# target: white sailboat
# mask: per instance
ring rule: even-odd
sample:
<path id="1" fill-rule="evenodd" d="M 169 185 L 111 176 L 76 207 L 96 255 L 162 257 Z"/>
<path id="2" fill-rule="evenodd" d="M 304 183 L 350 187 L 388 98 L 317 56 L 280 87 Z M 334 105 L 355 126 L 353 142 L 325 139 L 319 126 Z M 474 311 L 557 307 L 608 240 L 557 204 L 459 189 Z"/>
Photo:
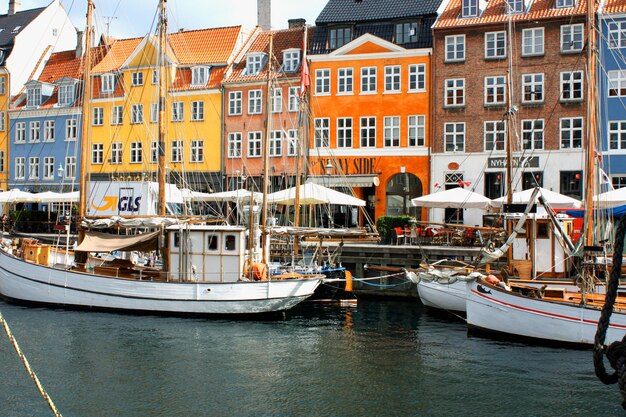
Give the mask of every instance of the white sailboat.
<path id="1" fill-rule="evenodd" d="M 267 274 L 267 267 L 257 256 L 264 251 L 251 244 L 248 252 L 248 242 L 255 242 L 256 229 L 239 226 L 210 226 L 186 220 L 166 219 L 164 145 L 165 141 L 164 112 L 166 71 L 159 71 L 160 108 L 159 112 L 159 199 L 158 212 L 161 219 L 153 217 L 138 219 L 115 219 L 118 225 L 130 224 L 134 227 L 153 227 L 160 223 L 155 232 L 129 236 L 110 236 L 81 229 L 81 244 L 77 247 L 74 262 L 57 263 L 57 256 L 51 256 L 51 247 L 39 244 L 31 239 L 23 239 L 19 245 L 4 241 L 0 253 L 0 294 L 7 299 L 19 302 L 93 309 L 110 309 L 149 313 L 236 315 L 274 312 L 287 310 L 310 296 L 321 282 L 322 275 L 291 275 L 283 279 Z M 163 267 L 157 268 L 118 261 L 111 263 L 86 261 L 89 252 L 131 251 L 154 251 L 158 241 Z M 87 137 L 90 84 L 90 54 L 86 53 L 83 93 L 83 138 Z M 87 204 L 87 151 L 83 145 L 81 160 L 81 182 L 79 216 L 84 220 Z M 165 51 L 167 27 L 166 0 L 160 0 L 159 42 L 161 52 Z M 86 39 L 91 39 L 93 0 L 88 0 Z"/>

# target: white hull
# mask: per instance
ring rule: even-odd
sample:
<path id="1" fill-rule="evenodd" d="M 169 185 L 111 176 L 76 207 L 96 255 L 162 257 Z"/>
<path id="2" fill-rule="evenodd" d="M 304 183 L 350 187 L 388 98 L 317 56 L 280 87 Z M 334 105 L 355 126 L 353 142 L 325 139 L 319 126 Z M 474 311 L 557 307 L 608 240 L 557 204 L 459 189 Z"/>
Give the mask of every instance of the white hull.
<path id="1" fill-rule="evenodd" d="M 451 311 L 464 313 L 466 310 L 466 285 L 465 281 L 456 281 L 452 283 L 442 283 L 435 281 L 429 281 L 421 280 L 417 285 L 419 296 L 422 303 L 428 307 Z"/>
<path id="2" fill-rule="evenodd" d="M 264 313 L 287 310 L 312 295 L 320 282 L 320 278 L 267 281 L 215 283 L 197 283 L 156 282 L 104 277 L 92 274 L 62 270 L 27 262 L 0 251 L 0 293 L 7 298 L 24 302 L 58 305 L 82 308 L 112 309 L 142 312 L 185 314 L 222 314 L 227 315 Z"/>
<path id="3" fill-rule="evenodd" d="M 478 281 L 467 282 L 467 323 L 469 327 L 481 329 L 516 337 L 540 339 L 545 341 L 588 345 L 593 344 L 597 325 L 602 309 L 572 304 L 555 302 L 525 297 L 502 289 L 487 285 Z M 626 313 L 614 312 L 611 317 L 611 322 L 606 338 L 605 344 L 621 340 L 626 333 Z"/>

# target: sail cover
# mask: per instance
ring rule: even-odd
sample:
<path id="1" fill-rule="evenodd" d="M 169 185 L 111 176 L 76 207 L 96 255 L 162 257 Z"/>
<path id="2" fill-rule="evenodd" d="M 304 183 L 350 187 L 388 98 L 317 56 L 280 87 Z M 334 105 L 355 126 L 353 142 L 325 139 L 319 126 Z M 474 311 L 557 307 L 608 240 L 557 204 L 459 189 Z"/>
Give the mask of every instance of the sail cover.
<path id="1" fill-rule="evenodd" d="M 126 251 L 149 251 L 157 249 L 157 240 L 160 232 L 157 231 L 152 233 L 128 236 L 114 235 L 98 232 L 86 232 L 84 239 L 81 243 L 75 250 L 86 252 L 99 252 Z"/>

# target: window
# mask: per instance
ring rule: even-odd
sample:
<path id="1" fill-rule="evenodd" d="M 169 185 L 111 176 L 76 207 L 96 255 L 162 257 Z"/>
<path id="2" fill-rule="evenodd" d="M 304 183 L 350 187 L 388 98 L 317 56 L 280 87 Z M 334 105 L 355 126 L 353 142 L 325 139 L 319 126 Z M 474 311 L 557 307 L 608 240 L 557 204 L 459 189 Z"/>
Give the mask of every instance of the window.
<path id="1" fill-rule="evenodd" d="M 5 131 L 5 122 L 6 118 L 5 116 L 5 112 L 0 112 L 0 131 Z"/>
<path id="2" fill-rule="evenodd" d="M 543 102 L 544 98 L 543 91 L 543 86 L 544 74 L 524 74 L 522 77 L 522 103 L 539 103 Z"/>
<path id="3" fill-rule="evenodd" d="M 248 114 L 262 114 L 262 90 L 250 90 L 248 93 Z"/>
<path id="4" fill-rule="evenodd" d="M 485 77 L 484 98 L 484 103 L 486 106 L 491 105 L 504 105 L 506 100 L 506 76 L 495 76 L 493 77 Z"/>
<path id="5" fill-rule="evenodd" d="M 159 118 L 159 104 L 157 103 L 151 103 L 151 117 L 150 119 L 151 123 L 157 123 Z"/>
<path id="6" fill-rule="evenodd" d="M 465 35 L 452 35 L 445 37 L 445 62 L 459 62 L 465 60 Z"/>
<path id="7" fill-rule="evenodd" d="M 566 8 L 573 7 L 574 5 L 574 0 L 556 0 L 556 7 L 559 8 Z"/>
<path id="8" fill-rule="evenodd" d="M 17 122 L 15 125 L 15 143 L 25 143 L 26 141 L 26 123 L 24 122 Z"/>
<path id="9" fill-rule="evenodd" d="M 65 140 L 68 141 L 75 141 L 77 138 L 78 125 L 78 121 L 75 119 L 67 119 L 66 121 L 65 132 Z"/>
<path id="10" fill-rule="evenodd" d="M 384 116 L 384 147 L 400 147 L 400 116 Z"/>
<path id="11" fill-rule="evenodd" d="M 544 55 L 544 28 L 542 27 L 540 28 L 523 29 L 522 34 L 522 56 L 529 56 Z"/>
<path id="12" fill-rule="evenodd" d="M 142 86 L 143 84 L 143 72 L 133 72 L 132 75 L 132 86 Z"/>
<path id="13" fill-rule="evenodd" d="M 264 54 L 252 54 L 247 57 L 245 75 L 249 76 L 254 75 L 258 75 L 263 67 L 264 58 Z"/>
<path id="14" fill-rule="evenodd" d="M 353 94 L 353 68 L 338 68 L 338 77 L 337 94 Z"/>
<path id="15" fill-rule="evenodd" d="M 92 164 L 103 164 L 104 160 L 104 147 L 102 143 L 98 143 L 100 144 L 92 144 Z"/>
<path id="16" fill-rule="evenodd" d="M 300 87 L 289 87 L 289 112 L 297 112 L 299 103 L 298 99 L 300 90 Z"/>
<path id="17" fill-rule="evenodd" d="M 560 119 L 560 143 L 561 149 L 582 148 L 583 128 L 583 120 L 580 116 L 575 118 L 564 118 Z"/>
<path id="18" fill-rule="evenodd" d="M 408 117 L 408 147 L 420 147 L 425 146 L 425 115 L 413 115 Z"/>
<path id="19" fill-rule="evenodd" d="M 4 172 L 5 170 L 5 152 L 2 150 L 0 150 L 0 172 Z"/>
<path id="20" fill-rule="evenodd" d="M 281 156 L 282 154 L 282 131 L 278 130 L 270 131 L 269 155 L 270 157 Z"/>
<path id="21" fill-rule="evenodd" d="M 95 126 L 103 126 L 104 108 L 100 107 L 94 107 L 92 111 L 93 112 L 92 117 L 92 125 Z"/>
<path id="22" fill-rule="evenodd" d="M 272 113 L 278 113 L 282 112 L 282 88 L 276 88 L 276 87 L 272 89 L 271 104 L 271 109 Z"/>
<path id="23" fill-rule="evenodd" d="M 315 118 L 314 121 L 314 138 L 315 148 L 329 147 L 330 127 L 330 118 Z"/>
<path id="24" fill-rule="evenodd" d="M 335 28 L 330 30 L 329 43 L 329 49 L 337 49 L 351 41 L 351 32 L 352 34 L 351 28 Z"/>
<path id="25" fill-rule="evenodd" d="M 172 121 L 175 122 L 180 122 L 184 121 L 184 102 L 173 102 L 172 105 Z"/>
<path id="26" fill-rule="evenodd" d="M 101 75 L 101 93 L 111 93 L 114 91 L 115 85 L 115 81 L 114 74 L 105 74 Z"/>
<path id="27" fill-rule="evenodd" d="M 608 81 L 609 93 L 608 93 L 610 97 L 619 97 L 626 96 L 626 70 L 613 70 L 608 72 Z"/>
<path id="28" fill-rule="evenodd" d="M 412 43 L 417 42 L 418 34 L 418 26 L 417 22 L 407 22 L 403 23 L 399 23 L 395 25 L 395 43 L 400 44 Z"/>
<path id="29" fill-rule="evenodd" d="M 75 97 L 75 93 L 74 84 L 63 84 L 58 87 L 58 102 L 59 106 L 66 106 L 71 105 L 74 101 Z"/>
<path id="30" fill-rule="evenodd" d="M 141 142 L 131 142 L 130 147 L 130 163 L 141 163 L 142 161 L 142 146 Z"/>
<path id="31" fill-rule="evenodd" d="M 151 141 L 150 146 L 150 162 L 152 163 L 156 163 L 158 162 L 159 150 L 159 142 L 157 141 Z"/>
<path id="32" fill-rule="evenodd" d="M 506 0 L 508 7 L 509 14 L 510 13 L 522 13 L 524 10 L 524 0 Z"/>
<path id="33" fill-rule="evenodd" d="M 172 140 L 171 158 L 171 162 L 174 163 L 182 163 L 183 161 L 183 141 L 181 140 L 174 140 L 173 142 Z"/>
<path id="34" fill-rule="evenodd" d="M 401 76 L 400 72 L 401 68 L 400 66 L 385 66 L 385 92 L 400 92 Z"/>
<path id="35" fill-rule="evenodd" d="M 157 69 L 153 70 L 152 71 L 152 84 L 154 85 L 158 85 L 159 83 L 159 70 Z"/>
<path id="36" fill-rule="evenodd" d="M 261 157 L 262 141 L 262 132 L 258 131 L 253 132 L 248 132 L 248 144 L 247 157 Z"/>
<path id="37" fill-rule="evenodd" d="M 376 147 L 376 117 L 360 117 L 360 148 L 372 147 Z"/>
<path id="38" fill-rule="evenodd" d="M 445 152 L 464 152 L 465 127 L 465 123 L 444 123 L 444 136 Z"/>
<path id="39" fill-rule="evenodd" d="M 561 38 L 561 52 L 565 53 L 574 52 L 578 52 L 582 51 L 584 44 L 584 24 L 574 24 L 572 25 L 562 25 L 560 34 Z"/>
<path id="40" fill-rule="evenodd" d="M 192 140 L 191 143 L 191 147 L 190 162 L 195 163 L 203 162 L 204 160 L 204 156 L 203 152 L 204 146 L 204 141 L 202 140 Z"/>
<path id="41" fill-rule="evenodd" d="M 608 42 L 609 48 L 622 48 L 626 47 L 626 21 L 617 22 L 613 21 L 613 22 L 608 23 Z"/>
<path id="42" fill-rule="evenodd" d="M 39 163 L 40 165 L 39 157 L 30 157 L 29 160 L 29 173 L 28 178 L 31 179 L 39 179 L 40 176 L 39 171 Z"/>
<path id="43" fill-rule="evenodd" d="M 16 158 L 15 159 L 15 178 L 18 179 L 25 179 L 25 158 L 23 157 L 18 157 Z"/>
<path id="44" fill-rule="evenodd" d="M 192 76 L 191 85 L 198 86 L 204 86 L 207 84 L 209 76 L 209 67 L 203 66 L 197 66 L 192 68 Z"/>
<path id="45" fill-rule="evenodd" d="M 192 101 L 191 112 L 191 121 L 203 121 L 204 119 L 204 102 L 202 101 Z"/>
<path id="46" fill-rule="evenodd" d="M 426 64 L 413 64 L 409 66 L 409 92 L 416 91 L 425 91 L 426 87 Z"/>
<path id="47" fill-rule="evenodd" d="M 560 171 L 560 193 L 580 200 L 582 197 L 582 182 L 583 176 L 581 171 Z"/>
<path id="48" fill-rule="evenodd" d="M 543 173 L 539 171 L 533 172 L 523 172 L 522 179 L 522 190 L 532 189 L 536 187 L 536 186 L 543 187 Z"/>
<path id="49" fill-rule="evenodd" d="M 622 150 L 626 149 L 626 121 L 613 121 L 609 123 L 609 129 L 608 133 L 609 139 L 609 149 L 614 150 Z"/>
<path id="50" fill-rule="evenodd" d="M 72 156 L 67 156 L 65 159 L 65 168 L 64 172 L 65 174 L 65 178 L 75 178 L 76 176 L 76 157 Z"/>
<path id="51" fill-rule="evenodd" d="M 466 18 L 467 17 L 474 17 L 478 16 L 478 0 L 462 0 L 462 17 Z"/>
<path id="52" fill-rule="evenodd" d="M 365 67 L 361 69 L 361 93 L 376 93 L 377 75 L 377 67 Z"/>
<path id="53" fill-rule="evenodd" d="M 6 93 L 6 77 L 2 76 L 0 76 L 0 95 L 5 95 Z"/>
<path id="54" fill-rule="evenodd" d="M 485 59 L 501 59 L 506 57 L 506 32 L 502 31 L 496 32 L 489 32 L 485 33 Z"/>
<path id="55" fill-rule="evenodd" d="M 35 107 L 40 106 L 42 102 L 42 98 L 41 89 L 40 87 L 32 87 L 27 89 L 27 102 L 26 106 L 29 107 Z"/>
<path id="56" fill-rule="evenodd" d="M 295 129 L 289 129 L 287 132 L 287 145 L 288 143 L 287 154 L 289 156 L 296 156 L 298 153 L 298 142 L 299 144 L 298 131 Z"/>
<path id="57" fill-rule="evenodd" d="M 503 179 L 505 176 L 503 172 L 485 172 L 485 197 L 492 199 L 496 199 L 502 196 L 503 191 L 504 187 L 504 183 Z"/>
<path id="58" fill-rule="evenodd" d="M 113 142 L 111 145 L 111 158 L 110 160 L 111 164 L 121 164 L 122 162 L 122 143 L 120 142 Z"/>
<path id="59" fill-rule="evenodd" d="M 40 122 L 38 121 L 31 121 L 29 125 L 30 129 L 29 142 L 32 143 L 36 143 L 40 142 Z"/>
<path id="60" fill-rule="evenodd" d="M 504 121 L 488 121 L 484 123 L 484 147 L 485 151 L 505 151 L 505 126 L 506 126 Z"/>
<path id="61" fill-rule="evenodd" d="M 352 144 L 353 118 L 337 118 L 337 148 L 352 148 Z"/>
<path id="62" fill-rule="evenodd" d="M 283 72 L 295 72 L 298 68 L 300 64 L 300 50 L 287 50 L 283 52 Z"/>
<path id="63" fill-rule="evenodd" d="M 330 92 L 330 69 L 319 69 L 315 71 L 315 95 L 328 95 Z"/>
<path id="64" fill-rule="evenodd" d="M 121 125 L 123 122 L 123 106 L 113 106 L 112 108 L 111 121 L 111 125 Z"/>
<path id="65" fill-rule="evenodd" d="M 626 176 L 611 176 L 612 184 L 615 190 L 616 189 L 626 187 Z"/>
<path id="66" fill-rule="evenodd" d="M 131 108 L 131 124 L 139 124 L 143 123 L 143 104 L 133 104 Z"/>
<path id="67" fill-rule="evenodd" d="M 242 154 L 242 135 L 239 131 L 234 133 L 229 133 L 228 138 L 228 158 L 241 158 Z"/>
<path id="68" fill-rule="evenodd" d="M 572 72 L 561 72 L 560 77 L 560 83 L 561 89 L 560 93 L 561 101 L 582 101 L 583 97 L 583 71 L 574 71 Z"/>
<path id="69" fill-rule="evenodd" d="M 544 148 L 543 142 L 544 132 L 544 119 L 535 119 L 533 120 L 522 120 L 522 148 L 526 150 L 539 150 Z"/>
<path id="70" fill-rule="evenodd" d="M 242 91 L 235 91 L 229 92 L 228 109 L 228 115 L 242 115 Z"/>
<path id="71" fill-rule="evenodd" d="M 456 107 L 465 105 L 464 99 L 465 83 L 464 85 L 465 79 L 446 79 L 445 82 L 445 102 L 444 107 Z"/>
<path id="72" fill-rule="evenodd" d="M 44 157 L 43 162 L 43 179 L 46 180 L 53 180 L 55 175 L 54 174 L 54 157 Z"/>
<path id="73" fill-rule="evenodd" d="M 53 120 L 45 120 L 44 123 L 44 142 L 54 142 L 55 140 L 55 121 Z"/>

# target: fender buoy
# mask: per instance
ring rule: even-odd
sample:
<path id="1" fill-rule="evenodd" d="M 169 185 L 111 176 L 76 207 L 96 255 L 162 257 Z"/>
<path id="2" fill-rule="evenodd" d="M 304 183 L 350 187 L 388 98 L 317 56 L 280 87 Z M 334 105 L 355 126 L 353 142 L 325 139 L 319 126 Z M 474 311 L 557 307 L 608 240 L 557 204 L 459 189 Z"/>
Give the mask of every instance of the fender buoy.
<path id="1" fill-rule="evenodd" d="M 352 275 L 350 271 L 346 270 L 344 272 L 345 282 L 345 286 L 344 290 L 347 292 L 352 292 L 353 290 L 353 286 Z"/>
<path id="2" fill-rule="evenodd" d="M 267 279 L 267 268 L 266 264 L 260 263 L 253 263 L 252 265 L 252 269 L 253 279 L 256 281 L 266 281 Z"/>
<path id="3" fill-rule="evenodd" d="M 485 278 L 485 280 L 486 282 L 492 285 L 498 285 L 500 282 L 500 280 L 495 276 L 491 274 Z"/>

